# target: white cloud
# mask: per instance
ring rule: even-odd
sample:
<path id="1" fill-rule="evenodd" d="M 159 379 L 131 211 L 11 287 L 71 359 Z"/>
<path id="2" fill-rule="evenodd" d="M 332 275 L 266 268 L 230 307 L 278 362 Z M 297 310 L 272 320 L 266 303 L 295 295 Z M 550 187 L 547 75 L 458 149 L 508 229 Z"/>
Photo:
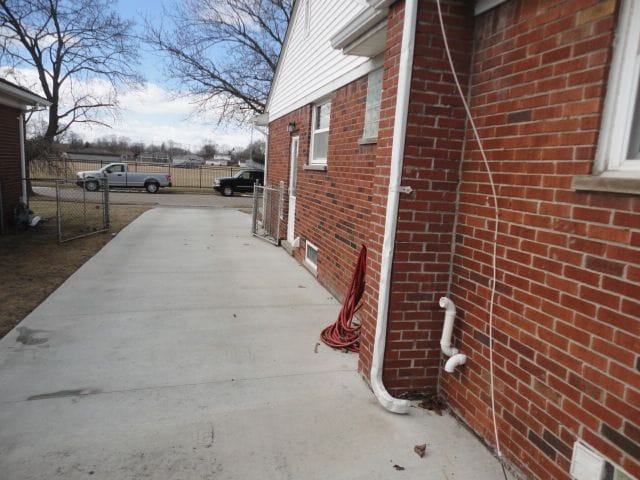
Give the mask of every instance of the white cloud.
<path id="1" fill-rule="evenodd" d="M 185 97 L 175 97 L 174 93 L 154 83 L 146 83 L 144 88 L 136 90 L 129 89 L 118 92 L 120 111 L 115 119 L 110 115 L 103 115 L 100 119 L 111 126 L 111 128 L 87 124 L 74 124 L 70 130 L 82 136 L 83 139 L 90 141 L 100 137 L 114 135 L 118 137 L 126 137 L 135 142 L 152 143 L 158 144 L 171 140 L 185 147 L 196 149 L 206 142 L 214 142 L 232 147 L 246 146 L 252 137 L 250 127 L 243 128 L 218 126 L 214 118 L 192 115 L 195 109 L 194 105 Z M 15 71 L 11 80 L 36 92 L 42 91 L 38 86 L 37 75 L 34 69 L 20 69 Z M 99 97 L 108 96 L 112 90 L 108 82 L 101 80 L 93 80 L 88 82 L 77 83 L 73 86 L 79 91 L 89 91 L 94 95 Z M 254 139 L 262 138 L 261 134 L 255 131 Z M 65 90 L 63 97 L 69 98 L 70 92 Z"/>

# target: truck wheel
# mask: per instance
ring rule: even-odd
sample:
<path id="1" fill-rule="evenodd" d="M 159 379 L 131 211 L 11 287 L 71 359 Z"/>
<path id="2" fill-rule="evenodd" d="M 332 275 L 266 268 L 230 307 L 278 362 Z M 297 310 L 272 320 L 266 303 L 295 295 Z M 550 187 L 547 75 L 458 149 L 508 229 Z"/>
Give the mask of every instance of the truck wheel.
<path id="1" fill-rule="evenodd" d="M 232 196 L 233 194 L 233 188 L 230 186 L 225 186 L 222 191 L 223 195 L 226 196 Z"/>
<path id="2" fill-rule="evenodd" d="M 148 193 L 157 193 L 159 189 L 159 187 L 158 183 L 154 182 L 149 182 L 145 184 L 145 188 Z"/>
<path id="3" fill-rule="evenodd" d="M 85 188 L 87 191 L 94 192 L 98 190 L 99 188 L 98 182 L 96 181 L 88 181 L 86 182 L 85 183 Z"/>

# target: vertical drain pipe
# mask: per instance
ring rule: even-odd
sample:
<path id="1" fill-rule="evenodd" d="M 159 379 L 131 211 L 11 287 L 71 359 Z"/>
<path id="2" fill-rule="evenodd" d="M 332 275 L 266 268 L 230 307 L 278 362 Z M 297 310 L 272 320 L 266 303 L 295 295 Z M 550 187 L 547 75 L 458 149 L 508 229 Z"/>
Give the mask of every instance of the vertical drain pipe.
<path id="1" fill-rule="evenodd" d="M 408 413 L 409 401 L 392 397 L 384 385 L 382 380 L 387 328 L 392 269 L 399 203 L 400 186 L 402 177 L 404 150 L 414 50 L 417 16 L 418 0 L 405 0 L 402 38 L 393 135 L 389 184 L 385 221 L 385 226 L 382 253 L 376 325 L 370 379 L 375 396 L 384 408 L 394 413 Z"/>
<path id="2" fill-rule="evenodd" d="M 26 162 L 25 153 L 25 136 L 24 125 L 25 121 L 24 112 L 21 112 L 18 118 L 19 126 L 20 148 L 20 159 L 21 173 L 22 201 L 26 206 L 28 203 L 27 180 Z"/>

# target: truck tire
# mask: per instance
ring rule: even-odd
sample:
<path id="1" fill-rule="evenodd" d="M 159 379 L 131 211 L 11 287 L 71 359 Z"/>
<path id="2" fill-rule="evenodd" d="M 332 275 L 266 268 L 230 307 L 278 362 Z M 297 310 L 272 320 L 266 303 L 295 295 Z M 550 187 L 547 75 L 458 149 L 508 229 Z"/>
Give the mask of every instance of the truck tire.
<path id="1" fill-rule="evenodd" d="M 224 188 L 223 186 L 222 192 L 223 196 L 232 196 L 234 192 L 233 188 L 230 186 L 225 186 Z"/>
<path id="2" fill-rule="evenodd" d="M 99 190 L 99 185 L 97 181 L 93 180 L 89 181 L 86 181 L 85 184 L 85 188 L 87 191 L 94 192 Z"/>
<path id="3" fill-rule="evenodd" d="M 159 188 L 159 184 L 156 182 L 149 182 L 145 183 L 145 188 L 148 193 L 152 193 L 153 194 L 158 192 Z"/>

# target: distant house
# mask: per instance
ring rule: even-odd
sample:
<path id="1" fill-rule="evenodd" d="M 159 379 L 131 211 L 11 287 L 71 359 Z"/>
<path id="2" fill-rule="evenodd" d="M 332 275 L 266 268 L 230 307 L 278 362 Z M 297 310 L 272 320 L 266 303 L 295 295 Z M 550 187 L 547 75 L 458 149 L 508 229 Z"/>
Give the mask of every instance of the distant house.
<path id="1" fill-rule="evenodd" d="M 78 162 L 92 162 L 99 163 L 103 165 L 124 161 L 124 156 L 117 154 L 101 153 L 79 152 L 74 152 L 70 151 L 66 153 L 69 161 Z"/>
<path id="2" fill-rule="evenodd" d="M 284 247 L 339 299 L 345 294 L 361 244 L 369 248 L 364 303 L 358 315 L 361 326 L 359 369 L 384 407 L 397 413 L 407 409 L 400 397 L 439 394 L 454 413 L 528 479 L 640 478 L 640 99 L 639 91 L 640 3 L 636 0 L 367 0 L 298 0 L 295 5 L 267 104 L 268 146 L 266 184 L 289 186 L 280 235 Z M 446 296 L 456 304 L 454 336 L 441 341 L 445 316 L 438 299 Z M 474 126 L 467 116 L 462 98 L 468 99 Z M 452 74 L 449 53 L 459 81 L 461 95 Z M 448 39 L 448 50 L 440 27 L 441 17 Z M 465 357 L 452 355 L 451 342 Z M 484 149 L 475 138 L 474 125 Z"/>
<path id="3" fill-rule="evenodd" d="M 214 158 L 206 161 L 207 166 L 208 165 L 215 166 L 228 166 L 231 161 L 231 155 L 229 154 L 215 154 Z"/>
<path id="4" fill-rule="evenodd" d="M 172 163 L 173 166 L 184 167 L 198 167 L 202 166 L 205 162 L 203 158 L 196 154 L 187 154 L 185 155 L 181 155 L 173 158 Z"/>
<path id="5" fill-rule="evenodd" d="M 24 114 L 26 110 L 36 107 L 48 107 L 50 102 L 30 91 L 0 78 L 0 189 L 1 193 L 0 200 L 0 232 L 10 224 L 14 209 L 21 200 L 27 204 L 26 167 L 24 153 Z"/>

